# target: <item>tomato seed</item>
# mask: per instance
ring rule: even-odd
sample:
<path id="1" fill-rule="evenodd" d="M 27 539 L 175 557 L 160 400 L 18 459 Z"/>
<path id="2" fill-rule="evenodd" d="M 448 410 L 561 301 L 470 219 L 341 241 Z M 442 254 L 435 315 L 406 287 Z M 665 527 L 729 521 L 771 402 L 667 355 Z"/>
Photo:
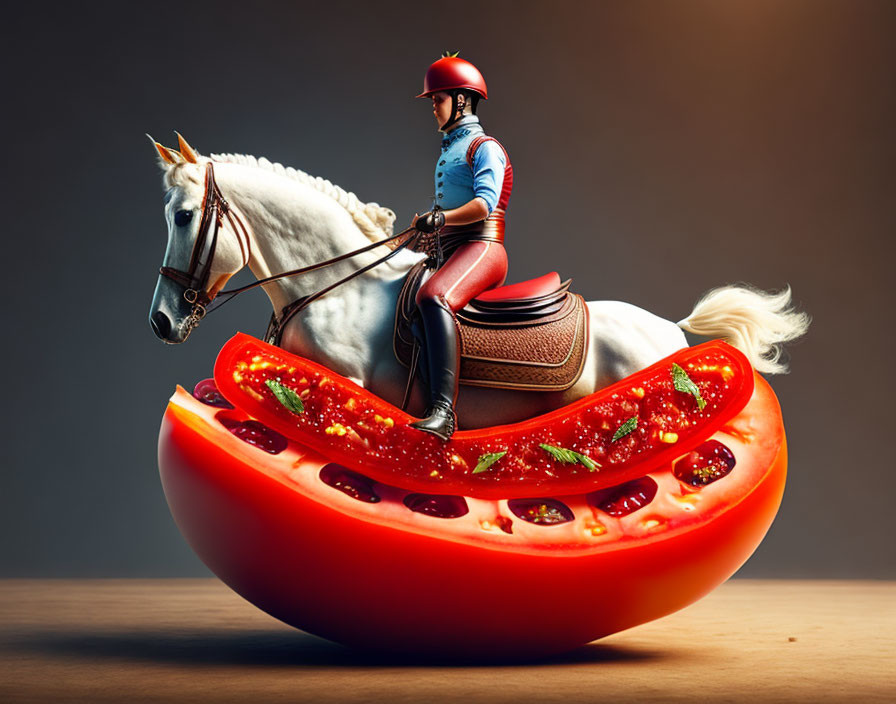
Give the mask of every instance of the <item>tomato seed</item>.
<path id="1" fill-rule="evenodd" d="M 571 521 L 574 517 L 572 510 L 566 505 L 556 500 L 539 498 L 537 499 L 512 499 L 508 501 L 508 506 L 513 513 L 522 520 L 539 525 L 555 525 Z"/>
<path id="2" fill-rule="evenodd" d="M 657 493 L 658 485 L 652 478 L 646 476 L 616 486 L 594 492 L 587 496 L 589 503 L 609 515 L 615 517 L 620 517 L 628 515 L 642 508 L 650 503 Z"/>
<path id="3" fill-rule="evenodd" d="M 416 493 L 411 493 L 404 498 L 404 504 L 412 511 L 439 518 L 454 518 L 462 516 L 468 513 L 469 509 L 464 498 L 460 496 L 448 495 L 435 495 Z"/>
<path id="4" fill-rule="evenodd" d="M 338 464 L 331 463 L 321 468 L 319 476 L 324 483 L 341 491 L 351 497 L 367 503 L 375 503 L 381 500 L 374 490 L 371 480 Z"/>
<path id="5" fill-rule="evenodd" d="M 223 413 L 219 413 L 216 417 L 231 433 L 245 442 L 271 454 L 277 454 L 286 449 L 288 442 L 284 436 L 255 420 L 240 421 L 232 418 Z"/>
<path id="6" fill-rule="evenodd" d="M 705 442 L 676 462 L 673 467 L 673 473 L 681 481 L 691 486 L 700 487 L 705 486 L 722 478 L 731 472 L 737 462 L 732 451 L 720 441 L 710 440 Z"/>
<path id="7" fill-rule="evenodd" d="M 192 393 L 193 397 L 207 405 L 228 409 L 232 409 L 235 407 L 225 399 L 218 389 L 214 379 L 209 378 L 201 381 L 196 384 Z"/>
<path id="8" fill-rule="evenodd" d="M 504 516 L 499 516 L 495 518 L 494 523 L 504 532 L 508 534 L 512 534 L 512 520 Z"/>

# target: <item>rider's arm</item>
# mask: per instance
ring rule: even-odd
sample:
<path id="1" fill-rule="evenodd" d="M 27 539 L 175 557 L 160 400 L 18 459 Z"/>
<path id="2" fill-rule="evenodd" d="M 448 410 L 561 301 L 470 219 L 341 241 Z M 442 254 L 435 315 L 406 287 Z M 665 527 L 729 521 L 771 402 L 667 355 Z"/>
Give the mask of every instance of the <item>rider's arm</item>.
<path id="1" fill-rule="evenodd" d="M 479 145 L 472 158 L 473 191 L 475 196 L 485 202 L 487 206 L 486 218 L 498 204 L 503 185 L 506 165 L 506 156 L 504 150 L 496 141 L 488 140 Z"/>
<path id="2" fill-rule="evenodd" d="M 486 201 L 480 197 L 475 197 L 458 208 L 443 211 L 446 225 L 463 225 L 481 221 L 488 217 L 490 210 Z"/>
<path id="3" fill-rule="evenodd" d="M 487 218 L 489 214 L 489 206 L 483 198 L 475 197 L 466 203 L 456 208 L 441 211 L 445 218 L 445 225 L 463 225 L 481 221 Z M 429 214 L 425 213 L 422 215 L 416 214 L 412 225 L 416 225 L 418 219 Z"/>

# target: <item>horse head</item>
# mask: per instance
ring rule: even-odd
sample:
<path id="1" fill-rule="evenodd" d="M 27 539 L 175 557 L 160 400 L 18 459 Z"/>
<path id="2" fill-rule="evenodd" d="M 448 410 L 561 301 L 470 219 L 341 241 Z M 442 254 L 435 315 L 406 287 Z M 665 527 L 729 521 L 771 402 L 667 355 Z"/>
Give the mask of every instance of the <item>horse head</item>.
<path id="1" fill-rule="evenodd" d="M 179 150 L 169 149 L 152 139 L 163 174 L 165 215 L 168 232 L 167 246 L 151 306 L 149 321 L 155 335 L 166 343 L 176 344 L 185 341 L 205 313 L 205 308 L 230 277 L 249 262 L 249 238 L 247 229 L 218 189 L 211 160 L 200 155 L 178 134 Z"/>

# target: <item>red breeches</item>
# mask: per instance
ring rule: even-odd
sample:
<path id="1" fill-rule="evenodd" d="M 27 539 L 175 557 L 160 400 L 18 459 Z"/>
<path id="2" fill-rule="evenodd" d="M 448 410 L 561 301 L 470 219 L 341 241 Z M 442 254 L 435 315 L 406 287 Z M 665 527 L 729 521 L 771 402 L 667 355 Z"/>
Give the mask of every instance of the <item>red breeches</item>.
<path id="1" fill-rule="evenodd" d="M 417 292 L 416 301 L 418 305 L 424 300 L 429 299 L 442 298 L 455 313 L 464 307 L 467 303 L 485 290 L 501 285 L 506 277 L 508 265 L 506 251 L 501 243 L 484 241 L 473 241 L 461 245 L 434 274 L 426 280 Z"/>

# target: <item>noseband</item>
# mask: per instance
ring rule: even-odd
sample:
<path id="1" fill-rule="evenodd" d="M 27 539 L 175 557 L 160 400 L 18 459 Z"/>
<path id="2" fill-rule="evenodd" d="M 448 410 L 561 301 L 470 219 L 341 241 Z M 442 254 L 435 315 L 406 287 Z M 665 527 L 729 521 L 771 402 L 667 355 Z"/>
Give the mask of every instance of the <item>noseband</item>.
<path id="1" fill-rule="evenodd" d="M 240 293 L 283 278 L 296 276 L 334 264 L 408 235 L 413 227 L 358 249 L 319 263 L 270 276 L 241 287 L 220 292 L 217 296 L 209 291 L 208 284 L 217 243 L 218 231 L 225 216 L 239 240 L 240 232 L 245 240 L 244 266 L 250 262 L 250 240 L 247 228 L 223 196 L 215 180 L 213 164 L 210 160 L 206 166 L 204 195 L 201 218 L 196 241 L 193 246 L 187 271 L 164 266 L 159 269 L 161 275 L 174 281 L 184 287 L 184 299 L 192 305 L 192 310 L 185 322 L 188 334 L 207 313 L 219 307 Z M 380 264 L 390 259 L 403 249 L 414 244 L 419 233 L 414 234 L 386 255 L 316 292 L 292 302 L 273 318 L 269 331 L 270 339 L 279 342 L 279 336 L 286 322 L 313 302 L 334 288 Z M 208 306 L 217 297 L 214 307 Z"/>

